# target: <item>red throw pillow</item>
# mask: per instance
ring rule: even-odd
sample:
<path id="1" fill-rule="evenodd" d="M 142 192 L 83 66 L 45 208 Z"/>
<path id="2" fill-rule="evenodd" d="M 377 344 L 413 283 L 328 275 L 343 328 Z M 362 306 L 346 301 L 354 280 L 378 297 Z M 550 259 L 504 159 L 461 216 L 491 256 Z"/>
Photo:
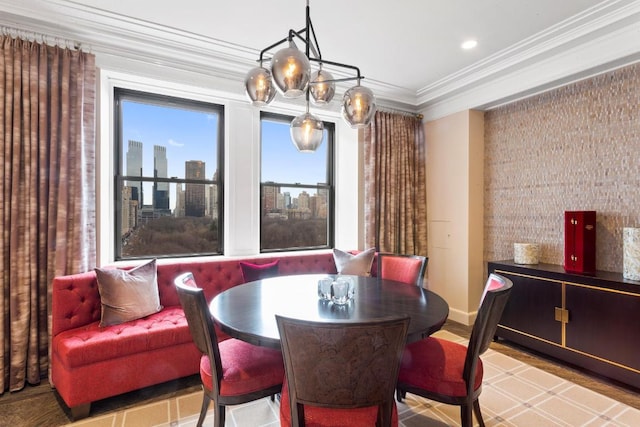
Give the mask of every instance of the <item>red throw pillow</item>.
<path id="1" fill-rule="evenodd" d="M 278 264 L 279 260 L 272 261 L 274 262 L 263 264 L 254 264 L 240 261 L 239 263 L 242 271 L 243 278 L 245 283 L 247 282 L 259 280 L 266 278 L 273 277 L 278 275 Z"/>

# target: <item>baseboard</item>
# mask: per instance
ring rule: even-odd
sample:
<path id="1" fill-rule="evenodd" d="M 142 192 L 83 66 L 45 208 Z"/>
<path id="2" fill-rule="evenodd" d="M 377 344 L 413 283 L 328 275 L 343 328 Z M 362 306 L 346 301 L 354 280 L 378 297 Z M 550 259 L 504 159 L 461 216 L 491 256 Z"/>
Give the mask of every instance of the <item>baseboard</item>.
<path id="1" fill-rule="evenodd" d="M 464 325 L 469 326 L 473 324 L 475 320 L 477 315 L 477 311 L 470 312 L 466 312 L 450 307 L 449 316 L 447 317 L 451 320 Z"/>

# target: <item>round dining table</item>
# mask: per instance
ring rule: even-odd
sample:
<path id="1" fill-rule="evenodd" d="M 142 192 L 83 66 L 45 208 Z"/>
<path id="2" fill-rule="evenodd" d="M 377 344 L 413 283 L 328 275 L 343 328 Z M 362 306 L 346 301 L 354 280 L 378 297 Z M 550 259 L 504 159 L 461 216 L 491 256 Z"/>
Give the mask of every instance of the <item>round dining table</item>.
<path id="1" fill-rule="evenodd" d="M 250 282 L 235 286 L 217 295 L 210 303 L 210 311 L 216 323 L 223 332 L 233 337 L 255 345 L 280 349 L 280 341 L 275 314 L 301 320 L 334 322 L 343 320 L 365 322 L 392 316 L 409 316 L 410 322 L 408 330 L 407 343 L 415 342 L 430 335 L 440 329 L 448 317 L 449 307 L 445 300 L 434 292 L 409 284 L 374 277 L 352 276 L 341 276 L 352 278 L 354 285 L 353 297 L 347 304 L 341 305 L 322 299 L 318 296 L 318 281 L 323 278 L 339 276 L 322 274 L 308 274 L 302 275 L 281 276 Z"/>

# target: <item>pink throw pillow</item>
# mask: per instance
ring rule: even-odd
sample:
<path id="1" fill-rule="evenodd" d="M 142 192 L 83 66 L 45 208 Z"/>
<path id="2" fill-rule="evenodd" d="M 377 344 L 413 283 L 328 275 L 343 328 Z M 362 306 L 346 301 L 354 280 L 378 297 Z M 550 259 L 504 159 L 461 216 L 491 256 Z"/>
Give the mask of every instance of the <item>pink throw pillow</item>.
<path id="1" fill-rule="evenodd" d="M 95 268 L 98 284 L 98 288 L 101 300 L 101 327 L 115 325 L 144 317 L 162 310 L 162 305 L 160 304 L 157 277 L 156 260 L 155 259 L 129 270 L 125 270 L 113 268 Z"/>

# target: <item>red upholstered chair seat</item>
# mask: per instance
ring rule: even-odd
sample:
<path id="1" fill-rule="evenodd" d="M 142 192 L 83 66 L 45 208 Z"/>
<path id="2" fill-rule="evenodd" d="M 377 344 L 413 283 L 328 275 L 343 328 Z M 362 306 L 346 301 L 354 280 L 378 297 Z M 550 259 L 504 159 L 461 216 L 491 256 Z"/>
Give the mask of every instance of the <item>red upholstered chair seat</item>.
<path id="1" fill-rule="evenodd" d="M 255 346 L 233 338 L 219 342 L 216 335 L 214 324 L 203 289 L 197 287 L 193 274 L 188 271 L 175 278 L 175 287 L 188 324 L 192 339 L 202 355 L 199 369 L 204 392 L 200 415 L 196 425 L 202 426 L 212 400 L 214 404 L 214 417 L 213 426 L 225 427 L 226 406 L 250 402 L 268 396 L 273 396 L 281 390 L 285 374 L 281 351 Z"/>
<path id="2" fill-rule="evenodd" d="M 282 382 L 285 375 L 281 352 L 277 350 L 256 346 L 233 338 L 219 343 L 219 348 L 222 365 L 222 377 L 220 385 L 220 396 L 234 396 L 247 394 L 259 391 Z M 210 361 L 208 355 L 203 355 L 200 364 L 200 374 L 203 385 L 210 392 L 213 388 L 213 380 Z"/>
<path id="3" fill-rule="evenodd" d="M 444 395 L 461 397 L 466 395 L 466 385 L 463 379 L 463 370 L 467 353 L 467 347 L 451 341 L 432 337 L 427 338 L 407 345 L 404 351 L 399 373 L 399 381 L 421 389 Z M 482 360 L 479 359 L 475 377 L 474 390 L 478 389 L 481 385 L 483 376 L 483 369 Z"/>
<path id="4" fill-rule="evenodd" d="M 430 337 L 406 346 L 398 375 L 397 390 L 398 401 L 405 397 L 407 392 L 447 404 L 460 406 L 461 426 L 466 427 L 473 427 L 473 413 L 481 427 L 485 427 L 478 398 L 482 389 L 483 365 L 480 357 L 489 347 L 493 339 L 499 321 L 513 286 L 510 280 L 502 276 L 491 273 L 485 285 L 477 316 L 473 326 L 467 347 L 447 340 Z"/>
<path id="5" fill-rule="evenodd" d="M 331 408 L 326 408 L 308 405 L 305 405 L 305 427 L 325 427 L 329 426 L 340 427 L 348 426 L 353 427 L 370 427 L 376 425 L 378 406 L 361 408 L 336 410 Z M 281 392 L 280 411 L 280 422 L 281 427 L 287 427 L 291 426 L 291 414 L 288 387 L 286 377 Z M 394 401 L 392 416 L 392 426 L 398 426 L 398 419 L 397 408 Z"/>

